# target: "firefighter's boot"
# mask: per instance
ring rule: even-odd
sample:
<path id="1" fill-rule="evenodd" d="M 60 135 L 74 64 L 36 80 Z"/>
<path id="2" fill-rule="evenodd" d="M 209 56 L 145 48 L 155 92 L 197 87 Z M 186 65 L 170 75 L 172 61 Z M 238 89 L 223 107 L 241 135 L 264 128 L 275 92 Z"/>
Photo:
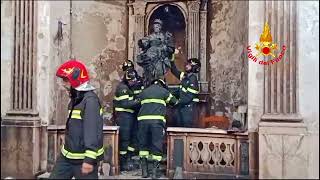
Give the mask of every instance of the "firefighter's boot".
<path id="1" fill-rule="evenodd" d="M 133 157 L 133 153 L 132 152 L 128 152 L 127 157 L 127 167 L 128 169 L 126 170 L 130 171 L 135 169 L 134 164 L 134 162 L 132 158 Z"/>
<path id="2" fill-rule="evenodd" d="M 127 161 L 128 163 L 128 158 L 127 154 L 123 154 L 125 155 L 120 155 L 120 171 L 127 171 L 128 169 L 128 165 Z"/>
<path id="3" fill-rule="evenodd" d="M 154 160 L 150 159 L 150 156 L 147 160 L 148 172 L 149 176 L 150 175 L 152 174 L 153 166 L 153 161 Z"/>
<path id="4" fill-rule="evenodd" d="M 138 157 L 135 152 L 132 152 L 131 155 L 130 160 L 131 162 L 129 163 L 132 163 L 132 170 L 135 170 L 140 169 L 140 164 L 141 166 L 140 161 Z"/>
<path id="5" fill-rule="evenodd" d="M 142 177 L 145 178 L 149 176 L 148 173 L 148 169 L 147 158 L 141 158 L 141 165 L 142 173 Z"/>
<path id="6" fill-rule="evenodd" d="M 157 179 L 159 177 L 159 173 L 160 161 L 154 160 L 153 163 L 152 175 L 152 179 Z"/>

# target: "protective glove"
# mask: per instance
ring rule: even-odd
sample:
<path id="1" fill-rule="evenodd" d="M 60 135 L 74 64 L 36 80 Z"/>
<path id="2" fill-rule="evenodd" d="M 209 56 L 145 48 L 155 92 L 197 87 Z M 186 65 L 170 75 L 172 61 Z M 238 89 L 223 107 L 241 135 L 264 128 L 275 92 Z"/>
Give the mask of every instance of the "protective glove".
<path id="1" fill-rule="evenodd" d="M 175 58 L 175 54 L 173 53 L 172 52 L 170 62 L 174 62 Z"/>

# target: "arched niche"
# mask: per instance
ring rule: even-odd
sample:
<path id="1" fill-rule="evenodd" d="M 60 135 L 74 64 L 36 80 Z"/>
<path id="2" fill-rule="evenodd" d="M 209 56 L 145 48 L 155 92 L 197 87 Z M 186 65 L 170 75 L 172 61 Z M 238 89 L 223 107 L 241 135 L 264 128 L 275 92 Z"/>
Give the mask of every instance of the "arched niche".
<path id="1" fill-rule="evenodd" d="M 152 9 L 146 18 L 146 31 L 145 29 L 146 35 L 152 34 L 153 30 L 152 26 L 155 19 L 161 19 L 163 22 L 163 32 L 169 32 L 173 35 L 175 42 L 175 47 L 179 53 L 175 54 L 175 63 L 179 69 L 184 69 L 185 60 L 187 59 L 187 35 L 186 16 L 185 12 L 183 13 L 183 9 L 174 3 L 165 3 L 163 4 L 159 4 Z M 169 85 L 175 85 L 179 84 L 179 79 L 173 76 L 174 75 L 170 72 L 165 76 L 166 80 Z"/>
<path id="2" fill-rule="evenodd" d="M 150 19 L 151 17 L 154 13 L 157 10 L 161 7 L 166 6 L 173 6 L 179 9 L 183 16 L 185 21 L 185 24 L 187 24 L 187 16 L 188 18 L 187 11 L 187 7 L 185 3 L 179 2 L 169 2 L 165 3 L 151 3 L 147 5 L 146 10 L 146 24 L 150 24 Z M 149 27 L 147 26 L 145 26 L 145 32 L 149 32 Z M 187 28 L 187 26 L 185 27 Z M 185 30 L 187 31 L 187 29 Z"/>
<path id="3" fill-rule="evenodd" d="M 200 85 L 200 89 L 201 93 L 208 93 L 207 72 L 207 57 L 206 53 L 207 39 L 207 0 L 179 0 L 181 1 L 173 0 L 136 0 L 128 2 L 129 12 L 129 30 L 128 35 L 129 39 L 128 44 L 128 58 L 135 60 L 139 50 L 137 46 L 137 41 L 148 34 L 149 28 L 150 19 L 155 11 L 163 6 L 172 6 L 176 7 L 180 10 L 184 17 L 186 26 L 185 30 L 186 36 L 185 40 L 186 54 L 185 60 L 189 58 L 195 57 L 200 59 L 202 64 L 201 70 L 199 74 Z"/>

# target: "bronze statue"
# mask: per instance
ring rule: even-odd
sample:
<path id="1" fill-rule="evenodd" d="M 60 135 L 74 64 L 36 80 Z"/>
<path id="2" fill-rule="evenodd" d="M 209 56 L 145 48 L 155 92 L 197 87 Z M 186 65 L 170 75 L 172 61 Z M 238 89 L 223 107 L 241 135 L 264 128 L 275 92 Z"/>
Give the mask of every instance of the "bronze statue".
<path id="1" fill-rule="evenodd" d="M 162 78 L 160 79 L 164 79 L 164 75 L 171 67 L 170 60 L 174 51 L 174 43 L 172 34 L 168 32 L 163 33 L 162 28 L 163 22 L 159 19 L 155 19 L 153 23 L 153 32 L 148 36 L 143 38 L 138 41 L 138 45 L 141 51 L 137 56 L 137 64 L 142 67 L 143 67 L 144 73 L 143 72 L 144 83 L 147 87 L 151 82 L 152 80 Z"/>

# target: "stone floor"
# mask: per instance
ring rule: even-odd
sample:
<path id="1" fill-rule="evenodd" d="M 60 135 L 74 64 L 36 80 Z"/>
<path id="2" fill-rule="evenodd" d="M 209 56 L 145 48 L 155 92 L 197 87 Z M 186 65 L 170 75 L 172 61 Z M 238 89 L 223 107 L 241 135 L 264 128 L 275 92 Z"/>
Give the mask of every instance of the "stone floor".
<path id="1" fill-rule="evenodd" d="M 141 169 L 136 169 L 138 170 L 130 171 L 123 171 L 118 175 L 113 176 L 107 175 L 99 175 L 99 179 L 152 179 L 150 178 L 142 178 L 141 175 Z M 161 162 L 163 163 L 160 166 L 160 170 L 162 175 L 163 174 L 159 179 L 169 179 L 165 176 L 166 168 L 165 162 Z M 48 179 L 48 178 L 50 175 L 50 173 L 48 172 L 45 173 L 38 176 L 37 175 L 37 179 Z M 105 167 L 107 172 L 111 171 L 110 170 L 110 168 L 109 164 L 106 163 L 107 166 Z"/>
<path id="2" fill-rule="evenodd" d="M 128 172 L 122 171 L 124 172 L 120 172 L 120 174 L 115 176 L 107 176 L 101 175 L 100 174 L 99 179 L 152 179 L 150 178 L 142 178 L 141 175 L 141 169 L 137 170 Z M 41 174 L 41 175 L 36 178 L 38 179 L 49 179 L 47 178 L 51 175 L 49 174 L 51 173 L 47 172 L 43 174 Z M 168 179 L 167 177 L 163 176 L 162 176 L 158 179 Z"/>
<path id="3" fill-rule="evenodd" d="M 121 172 L 120 175 L 116 176 L 101 176 L 101 179 L 152 179 L 150 178 L 142 178 L 141 175 L 141 169 L 139 169 L 139 170 L 127 172 Z M 163 175 L 158 179 L 169 179 Z"/>

